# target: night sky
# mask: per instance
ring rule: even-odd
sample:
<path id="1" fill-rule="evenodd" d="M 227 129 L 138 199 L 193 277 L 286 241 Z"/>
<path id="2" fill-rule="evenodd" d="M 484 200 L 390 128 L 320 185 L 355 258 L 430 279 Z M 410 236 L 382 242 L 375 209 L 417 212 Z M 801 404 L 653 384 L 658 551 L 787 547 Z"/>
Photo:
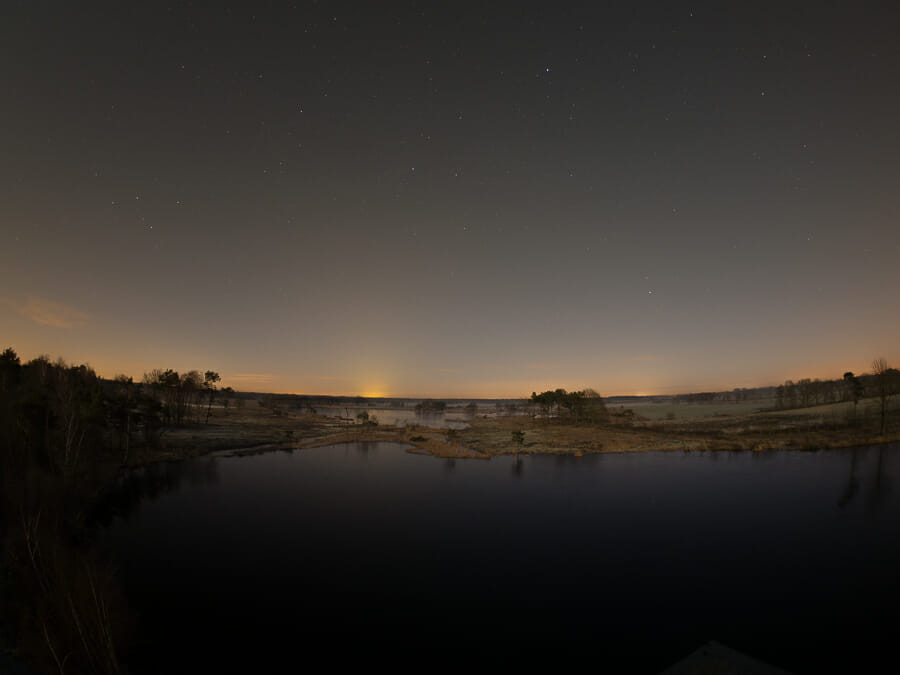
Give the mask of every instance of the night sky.
<path id="1" fill-rule="evenodd" d="M 526 396 L 536 389 L 593 387 L 603 394 L 669 393 L 777 384 L 791 377 L 840 377 L 845 370 L 866 371 L 876 355 L 900 362 L 900 9 L 896 3 L 634 3 L 300 2 L 273 9 L 248 3 L 4 2 L 0 14 L 0 347 L 13 346 L 25 360 L 43 353 L 93 365 L 104 376 L 161 368 L 215 370 L 240 390 L 408 396 Z"/>

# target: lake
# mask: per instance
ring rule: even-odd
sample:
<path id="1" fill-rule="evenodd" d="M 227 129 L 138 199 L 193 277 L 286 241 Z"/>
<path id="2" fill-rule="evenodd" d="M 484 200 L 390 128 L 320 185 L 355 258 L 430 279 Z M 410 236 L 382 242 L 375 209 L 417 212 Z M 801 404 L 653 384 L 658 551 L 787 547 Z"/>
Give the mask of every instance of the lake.
<path id="1" fill-rule="evenodd" d="M 409 664 L 427 668 L 448 664 L 471 668 L 543 664 L 574 668 L 580 662 L 632 672 L 657 672 L 712 639 L 795 673 L 858 669 L 882 657 L 893 663 L 900 584 L 899 445 L 813 452 L 714 452 L 505 457 L 489 460 L 442 460 L 409 454 L 397 443 L 356 443 L 243 457 L 213 457 L 149 467 L 127 476 L 102 508 L 99 544 L 116 563 L 139 619 L 139 643 L 128 666 L 133 673 L 234 668 L 236 664 L 308 666 L 326 657 L 333 665 Z"/>

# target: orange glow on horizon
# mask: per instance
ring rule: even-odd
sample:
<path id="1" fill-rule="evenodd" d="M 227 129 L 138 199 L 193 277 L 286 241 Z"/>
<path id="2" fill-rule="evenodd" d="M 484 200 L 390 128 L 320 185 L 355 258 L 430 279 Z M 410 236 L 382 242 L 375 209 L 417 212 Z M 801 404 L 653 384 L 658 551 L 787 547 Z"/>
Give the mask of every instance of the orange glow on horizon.
<path id="1" fill-rule="evenodd" d="M 366 391 L 359 395 L 365 398 L 387 398 L 390 396 L 386 392 L 379 390 L 375 390 L 371 391 Z"/>
<path id="2" fill-rule="evenodd" d="M 126 355 L 88 348 L 66 349 L 55 342 L 33 340 L 39 344 L 31 348 L 24 346 L 28 340 L 14 338 L 0 345 L 14 347 L 23 364 L 46 353 L 53 362 L 59 358 L 72 365 L 88 365 L 101 377 L 111 379 L 122 373 L 137 382 L 155 367 L 170 368 L 180 371 L 213 369 L 222 375 L 221 387 L 230 386 L 236 390 L 246 392 L 377 398 L 492 399 L 498 398 L 525 399 L 534 391 L 538 392 L 561 387 L 573 392 L 590 386 L 603 396 L 655 396 L 773 386 L 802 379 L 840 380 L 848 370 L 858 375 L 872 373 L 872 359 L 866 352 L 885 357 L 890 366 L 895 367 L 900 358 L 889 350 L 858 350 L 847 354 L 846 358 L 827 357 L 806 362 L 799 359 L 787 367 L 771 367 L 761 375 L 748 374 L 747 369 L 704 377 L 700 373 L 691 377 L 672 376 L 665 372 L 623 372 L 612 368 L 598 369 L 598 373 L 572 376 L 571 372 L 561 372 L 557 375 L 542 373 L 539 380 L 515 379 L 516 375 L 526 376 L 531 373 L 526 366 L 506 371 L 510 379 L 482 379 L 475 371 L 470 378 L 460 376 L 458 383 L 441 382 L 441 376 L 435 376 L 432 383 L 414 373 L 412 382 L 400 382 L 410 375 L 399 366 L 396 372 L 383 368 L 376 373 L 364 372 L 357 378 L 347 371 L 324 371 L 335 375 L 313 377 L 281 373 L 270 364 L 253 362 L 218 365 L 201 356 L 173 353 L 144 354 L 133 360 Z"/>

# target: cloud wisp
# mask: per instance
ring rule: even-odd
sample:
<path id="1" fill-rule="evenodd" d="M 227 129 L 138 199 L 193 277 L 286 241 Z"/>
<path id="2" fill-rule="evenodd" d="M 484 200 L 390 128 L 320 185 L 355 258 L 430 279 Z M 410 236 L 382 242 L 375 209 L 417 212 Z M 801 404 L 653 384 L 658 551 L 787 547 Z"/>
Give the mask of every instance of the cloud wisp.
<path id="1" fill-rule="evenodd" d="M 57 303 L 47 299 L 34 296 L 29 296 L 26 301 L 22 303 L 6 298 L 2 299 L 2 302 L 32 321 L 40 325 L 50 326 L 56 328 L 68 328 L 85 325 L 89 318 L 88 314 L 75 308 Z"/>

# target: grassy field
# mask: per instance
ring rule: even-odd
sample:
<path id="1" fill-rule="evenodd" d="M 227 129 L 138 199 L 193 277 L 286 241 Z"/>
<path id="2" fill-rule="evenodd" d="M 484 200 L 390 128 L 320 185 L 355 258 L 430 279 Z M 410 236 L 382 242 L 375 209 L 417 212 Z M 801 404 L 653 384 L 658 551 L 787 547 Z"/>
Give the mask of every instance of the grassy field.
<path id="1" fill-rule="evenodd" d="M 672 402 L 660 403 L 644 402 L 611 408 L 611 411 L 630 409 L 636 414 L 651 420 L 676 419 L 692 419 L 708 417 L 744 415 L 750 414 L 763 409 L 771 408 L 774 404 L 774 399 L 767 399 L 733 403 L 717 401 L 713 402 L 687 403 L 678 403 Z"/>
<path id="2" fill-rule="evenodd" d="M 775 403 L 774 399 L 768 399 L 735 403 L 727 402 L 675 403 L 639 403 L 627 406 L 617 406 L 609 409 L 613 412 L 620 412 L 629 408 L 637 415 L 648 420 L 692 420 L 706 418 L 747 416 L 755 413 L 785 417 L 819 417 L 823 423 L 835 424 L 855 417 L 864 420 L 880 415 L 880 400 L 873 398 L 861 400 L 854 411 L 854 404 L 848 401 L 801 408 L 777 411 L 773 409 Z M 889 399 L 889 410 L 894 411 L 900 410 L 900 397 Z"/>

